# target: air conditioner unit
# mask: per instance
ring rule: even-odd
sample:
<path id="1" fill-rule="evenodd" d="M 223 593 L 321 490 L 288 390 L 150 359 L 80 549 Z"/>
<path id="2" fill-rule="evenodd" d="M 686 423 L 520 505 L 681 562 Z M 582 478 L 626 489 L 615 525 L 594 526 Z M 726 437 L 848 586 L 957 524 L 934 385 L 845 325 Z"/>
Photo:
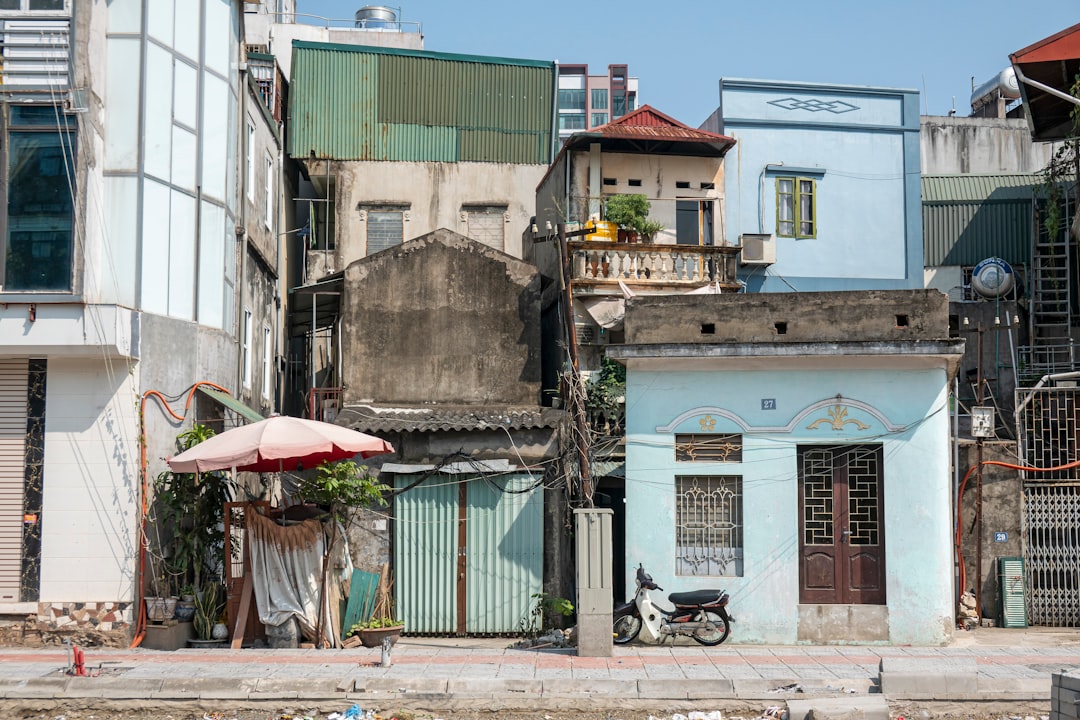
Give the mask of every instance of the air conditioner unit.
<path id="1" fill-rule="evenodd" d="M 741 249 L 739 261 L 741 265 L 769 265 L 776 262 L 776 246 L 774 237 L 770 234 L 740 234 Z"/>

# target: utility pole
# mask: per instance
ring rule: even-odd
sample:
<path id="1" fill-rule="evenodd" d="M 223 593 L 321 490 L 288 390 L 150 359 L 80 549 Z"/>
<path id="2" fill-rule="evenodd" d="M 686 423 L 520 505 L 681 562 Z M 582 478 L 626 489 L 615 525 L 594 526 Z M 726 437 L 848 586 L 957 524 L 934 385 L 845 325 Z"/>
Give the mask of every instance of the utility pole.
<path id="1" fill-rule="evenodd" d="M 587 235 L 595 232 L 595 227 L 591 226 L 568 232 L 561 221 L 557 226 L 555 235 L 533 236 L 534 243 L 555 239 L 559 263 L 562 297 L 564 330 L 571 367 L 572 378 L 575 384 L 581 383 L 578 356 L 578 346 L 574 316 L 572 285 L 572 263 L 567 244 L 567 238 Z M 579 400 L 578 393 L 570 391 L 567 401 L 574 422 L 575 432 L 575 447 L 577 452 L 583 502 L 585 507 L 592 508 L 594 491 L 589 460 L 589 448 L 586 439 L 588 435 L 588 424 L 585 405 Z"/>

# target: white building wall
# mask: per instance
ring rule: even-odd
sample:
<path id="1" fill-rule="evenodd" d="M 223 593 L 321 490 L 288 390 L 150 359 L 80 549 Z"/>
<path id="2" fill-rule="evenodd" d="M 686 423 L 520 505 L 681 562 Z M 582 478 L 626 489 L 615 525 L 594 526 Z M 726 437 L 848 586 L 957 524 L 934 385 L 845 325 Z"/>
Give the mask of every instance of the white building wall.
<path id="1" fill-rule="evenodd" d="M 138 552 L 137 522 L 139 489 L 138 398 L 138 370 L 121 359 L 50 358 L 48 364 L 44 467 L 40 601 L 45 602 L 131 600 L 134 596 L 134 562 Z"/>

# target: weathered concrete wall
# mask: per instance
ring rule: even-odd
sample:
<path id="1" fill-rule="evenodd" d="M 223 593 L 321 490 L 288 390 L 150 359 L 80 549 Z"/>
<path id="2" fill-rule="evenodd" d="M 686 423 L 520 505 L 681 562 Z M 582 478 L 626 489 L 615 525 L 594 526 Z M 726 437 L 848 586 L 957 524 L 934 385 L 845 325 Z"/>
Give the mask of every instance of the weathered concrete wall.
<path id="1" fill-rule="evenodd" d="M 1045 167 L 1058 147 L 1059 143 L 1036 143 L 1032 141 L 1025 119 L 970 118 L 933 116 L 922 116 L 920 121 L 921 170 L 924 175 L 959 174 L 1033 173 Z"/>
<path id="2" fill-rule="evenodd" d="M 1001 595 L 997 575 L 997 558 L 1002 557 L 1022 557 L 1022 485 L 1018 471 L 998 466 L 984 465 L 982 469 L 981 506 L 982 510 L 981 535 L 976 521 L 980 492 L 976 472 L 969 478 L 962 498 L 959 525 L 961 532 L 961 544 L 966 574 L 966 589 L 974 590 L 981 582 L 981 608 L 983 618 L 996 619 L 1000 612 Z M 983 443 L 982 460 L 1016 463 L 1016 443 L 995 441 Z M 960 446 L 957 471 L 961 480 L 965 473 L 979 461 L 977 443 L 966 441 Z M 1008 538 L 1003 542 L 995 540 L 995 534 L 1005 532 Z M 981 567 L 977 562 L 980 543 L 982 548 Z"/>
<path id="3" fill-rule="evenodd" d="M 696 343 L 755 342 L 780 343 L 846 341 L 854 339 L 884 342 L 941 339 L 949 336 L 947 296 L 935 290 L 898 290 L 857 292 L 639 296 L 627 300 L 626 343 Z"/>
<path id="4" fill-rule="evenodd" d="M 982 404 L 989 406 L 996 405 L 999 411 L 997 419 L 999 438 L 1011 438 L 1015 436 L 1013 412 L 1017 382 L 1016 349 L 1028 344 L 1027 328 L 1016 301 L 950 303 L 951 322 L 957 335 L 965 340 L 965 350 L 959 372 L 959 399 L 963 407 L 979 406 L 978 381 L 980 370 L 983 381 Z M 961 416 L 960 436 L 968 436 L 970 429 L 967 416 Z"/>
<path id="5" fill-rule="evenodd" d="M 405 212 L 403 239 L 408 240 L 441 228 L 447 228 L 463 234 L 467 233 L 467 217 L 463 207 L 505 207 L 503 251 L 515 257 L 522 258 L 522 234 L 534 214 L 535 188 L 547 167 L 540 165 L 462 162 L 458 163 L 415 162 L 334 162 L 331 171 L 336 177 L 336 247 L 332 264 L 325 272 L 334 272 L 368 255 L 366 211 L 380 207 L 402 208 Z M 323 162 L 311 161 L 307 163 L 310 174 L 321 176 L 326 171 Z"/>
<path id="6" fill-rule="evenodd" d="M 540 392 L 540 279 L 534 267 L 447 230 L 439 230 L 374 256 L 355 262 L 346 269 L 342 303 L 345 403 L 372 402 L 387 404 L 425 405 L 442 403 L 513 404 L 539 404 Z"/>

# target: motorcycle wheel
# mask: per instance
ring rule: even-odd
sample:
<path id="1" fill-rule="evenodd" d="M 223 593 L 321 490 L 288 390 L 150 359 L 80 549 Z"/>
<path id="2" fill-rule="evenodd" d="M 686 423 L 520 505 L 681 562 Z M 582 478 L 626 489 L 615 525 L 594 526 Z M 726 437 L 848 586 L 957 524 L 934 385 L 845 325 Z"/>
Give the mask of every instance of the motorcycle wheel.
<path id="1" fill-rule="evenodd" d="M 710 646 L 718 645 L 726 640 L 730 632 L 730 627 L 726 621 L 718 614 L 711 612 L 703 612 L 704 618 L 701 618 L 712 624 L 715 627 L 711 631 L 704 628 L 694 631 L 692 638 L 701 645 Z"/>
<path id="2" fill-rule="evenodd" d="M 642 627 L 642 622 L 641 618 L 635 615 L 625 615 L 615 619 L 613 626 L 613 643 L 620 645 L 629 643 L 637 637 Z"/>

